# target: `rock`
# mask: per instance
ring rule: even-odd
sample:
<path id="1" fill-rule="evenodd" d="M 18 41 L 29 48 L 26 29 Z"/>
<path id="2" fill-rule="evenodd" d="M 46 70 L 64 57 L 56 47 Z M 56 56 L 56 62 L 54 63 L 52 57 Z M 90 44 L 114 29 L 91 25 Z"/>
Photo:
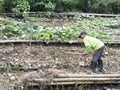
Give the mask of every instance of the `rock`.
<path id="1" fill-rule="evenodd" d="M 60 59 L 56 58 L 54 59 L 58 61 Z"/>
<path id="2" fill-rule="evenodd" d="M 8 37 L 7 36 L 3 36 L 3 39 L 7 39 Z"/>
<path id="3" fill-rule="evenodd" d="M 2 60 L 3 60 L 7 58 L 2 58 Z"/>
<path id="4" fill-rule="evenodd" d="M 108 52 L 104 52 L 105 55 L 108 55 Z"/>
<path id="5" fill-rule="evenodd" d="M 82 61 L 78 63 L 80 64 L 79 65 L 83 67 L 88 66 L 85 62 L 86 61 Z"/>
<path id="6" fill-rule="evenodd" d="M 7 76 L 11 77 L 12 75 L 12 73 L 8 73 Z"/>
<path id="7" fill-rule="evenodd" d="M 107 87 L 104 87 L 103 90 L 113 90 Z"/>
<path id="8" fill-rule="evenodd" d="M 15 76 L 11 76 L 10 78 L 9 76 L 10 81 L 15 81 L 16 79 L 16 77 Z"/>

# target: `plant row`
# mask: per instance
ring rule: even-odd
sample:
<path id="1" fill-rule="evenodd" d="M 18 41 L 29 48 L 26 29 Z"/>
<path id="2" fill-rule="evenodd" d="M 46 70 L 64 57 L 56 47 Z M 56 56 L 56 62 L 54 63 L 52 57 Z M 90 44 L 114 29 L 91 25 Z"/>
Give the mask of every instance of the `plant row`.
<path id="1" fill-rule="evenodd" d="M 88 35 L 93 36 L 97 38 L 109 40 L 116 40 L 120 39 L 120 22 L 119 18 L 111 19 L 96 18 L 92 17 L 86 17 L 76 16 L 72 25 L 67 24 L 63 26 L 59 27 L 42 26 L 34 22 L 29 22 L 29 21 L 25 23 L 21 22 L 7 20 L 5 21 L 0 21 L 0 33 L 1 31 L 0 38 L 3 39 L 26 39 L 39 40 L 47 42 L 52 41 L 57 41 L 62 42 L 64 41 L 71 42 L 79 36 L 80 32 L 84 30 L 87 31 Z M 111 26 L 111 25 L 115 27 L 114 28 L 112 27 Z"/>

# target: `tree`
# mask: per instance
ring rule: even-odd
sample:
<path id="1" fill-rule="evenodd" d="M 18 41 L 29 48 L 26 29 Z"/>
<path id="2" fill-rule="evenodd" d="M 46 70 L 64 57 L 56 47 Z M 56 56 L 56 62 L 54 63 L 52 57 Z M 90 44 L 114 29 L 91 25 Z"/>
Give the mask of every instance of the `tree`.
<path id="1" fill-rule="evenodd" d="M 4 11 L 3 4 L 4 4 L 4 0 L 0 0 L 0 12 Z"/>
<path id="2" fill-rule="evenodd" d="M 4 5 L 3 5 L 5 13 L 6 12 L 12 12 L 12 8 L 15 7 L 16 1 L 18 0 L 2 0 L 4 1 Z"/>

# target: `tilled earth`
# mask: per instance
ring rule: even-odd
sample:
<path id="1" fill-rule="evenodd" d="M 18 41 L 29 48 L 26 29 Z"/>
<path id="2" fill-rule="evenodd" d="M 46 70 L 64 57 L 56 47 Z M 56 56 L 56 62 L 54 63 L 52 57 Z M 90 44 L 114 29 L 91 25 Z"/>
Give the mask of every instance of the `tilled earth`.
<path id="1" fill-rule="evenodd" d="M 54 72 L 56 72 L 56 69 L 58 72 L 71 73 L 87 73 L 87 72 L 89 69 L 90 60 L 92 59 L 92 54 L 89 55 L 85 57 L 84 58 L 81 54 L 84 50 L 85 49 L 84 47 L 79 45 L 65 44 L 52 44 L 48 45 L 44 44 L 30 44 L 32 45 L 26 44 L 11 44 L 5 45 L 7 44 L 1 44 L 0 47 L 0 67 L 1 72 L 0 77 L 1 75 L 0 82 L 0 90 L 13 90 L 12 87 L 13 84 L 16 84 L 17 81 L 24 78 L 23 76 L 26 74 L 32 73 L 32 71 L 44 70 L 48 70 Z M 102 58 L 104 62 L 104 68 L 107 74 L 108 73 L 120 73 L 120 50 L 118 46 L 116 47 L 106 47 L 103 54 Z M 37 74 L 36 76 L 38 76 Z M 119 90 L 118 88 L 117 90 Z M 34 75 L 35 77 L 35 74 Z M 5 89 L 2 89 L 3 88 Z"/>

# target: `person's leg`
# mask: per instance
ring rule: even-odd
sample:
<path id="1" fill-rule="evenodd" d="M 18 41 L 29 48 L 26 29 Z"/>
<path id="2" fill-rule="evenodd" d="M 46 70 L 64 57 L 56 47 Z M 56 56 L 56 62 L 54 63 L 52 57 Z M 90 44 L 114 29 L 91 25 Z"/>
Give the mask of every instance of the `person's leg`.
<path id="1" fill-rule="evenodd" d="M 98 65 L 99 71 L 102 71 L 103 69 L 103 62 L 100 58 L 98 61 Z"/>
<path id="2" fill-rule="evenodd" d="M 97 62 L 93 60 L 92 59 L 90 67 L 92 72 L 96 72 L 96 70 Z"/>
<path id="3" fill-rule="evenodd" d="M 93 60 L 92 58 L 90 67 L 92 72 L 96 72 L 96 68 L 98 59 L 98 53 L 99 52 L 95 51 L 93 56 Z"/>
<path id="4" fill-rule="evenodd" d="M 93 59 L 91 62 L 91 68 L 92 72 L 96 72 L 96 70 L 97 62 L 101 67 L 102 68 L 103 67 L 103 63 L 101 59 L 102 54 L 104 49 L 104 47 L 103 47 L 99 49 L 94 52 Z"/>
<path id="5" fill-rule="evenodd" d="M 99 60 L 98 58 L 98 63 L 99 71 L 102 71 L 103 69 L 103 60 L 101 58 L 102 54 L 104 50 L 104 47 L 103 47 L 98 51 L 100 51 Z"/>

